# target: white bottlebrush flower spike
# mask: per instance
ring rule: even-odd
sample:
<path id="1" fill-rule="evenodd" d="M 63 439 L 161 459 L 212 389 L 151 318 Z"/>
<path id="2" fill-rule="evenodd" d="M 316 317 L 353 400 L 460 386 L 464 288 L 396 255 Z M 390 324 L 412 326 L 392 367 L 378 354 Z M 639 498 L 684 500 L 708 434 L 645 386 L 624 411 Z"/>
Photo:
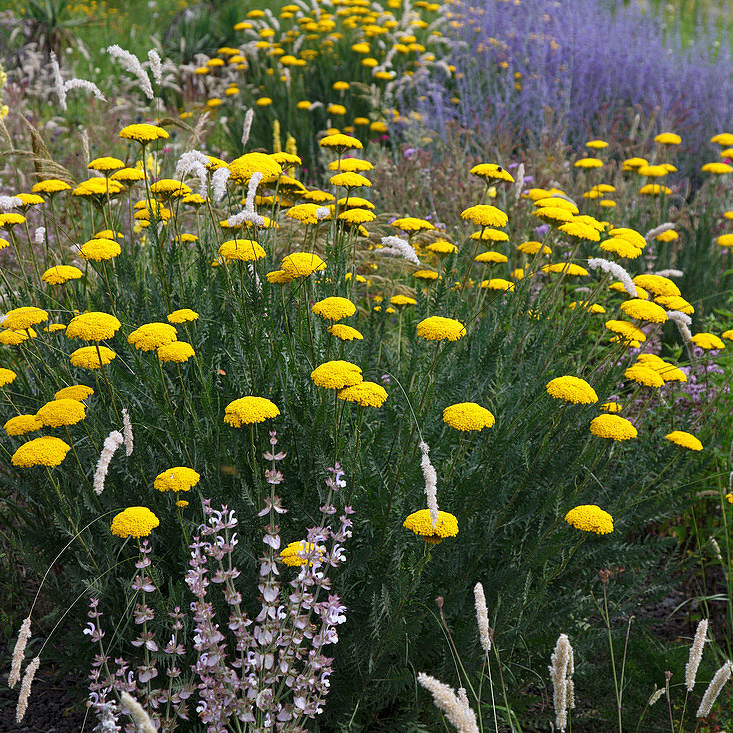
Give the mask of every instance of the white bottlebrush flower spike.
<path id="1" fill-rule="evenodd" d="M 480 641 L 484 652 L 488 655 L 491 648 L 491 643 L 490 628 L 488 618 L 488 614 L 485 596 L 482 584 L 478 581 L 474 587 L 475 605 Z"/>
<path id="2" fill-rule="evenodd" d="M 222 167 L 216 170 L 212 175 L 212 180 L 213 198 L 215 203 L 219 203 L 224 197 L 226 193 L 226 183 L 230 176 L 230 172 L 228 168 Z"/>
<path id="3" fill-rule="evenodd" d="M 131 420 L 127 409 L 123 408 L 122 410 L 123 426 L 123 434 L 126 451 L 126 457 L 132 455 L 134 447 L 134 438 L 132 428 Z"/>
<path id="4" fill-rule="evenodd" d="M 406 240 L 396 236 L 388 236 L 381 239 L 382 249 L 375 250 L 375 253 L 386 256 L 401 257 L 418 266 L 421 264 L 414 249 Z"/>
<path id="5" fill-rule="evenodd" d="M 439 514 L 437 499 L 437 474 L 429 459 L 429 453 L 430 449 L 427 443 L 421 441 L 419 445 L 421 453 L 421 467 L 425 483 L 425 492 L 427 500 L 427 506 L 430 513 L 431 525 L 435 527 Z"/>
<path id="6" fill-rule="evenodd" d="M 40 665 L 40 657 L 34 657 L 27 667 L 23 678 L 16 710 L 16 723 L 21 723 L 26 712 L 31 691 L 31 686 L 35 675 Z"/>
<path id="7" fill-rule="evenodd" d="M 551 664 L 549 670 L 553 686 L 553 699 L 556 718 L 556 726 L 561 731 L 565 731 L 567 726 L 568 696 L 569 683 L 574 671 L 573 652 L 567 635 L 561 634 L 558 639 L 553 653 L 551 657 Z M 574 708 L 574 693 L 572 703 Z"/>
<path id="8" fill-rule="evenodd" d="M 469 705 L 464 691 L 463 695 L 457 695 L 452 688 L 433 677 L 421 672 L 418 676 L 418 682 L 432 694 L 434 703 L 445 715 L 448 721 L 457 729 L 458 733 L 479 733 L 475 714 Z"/>
<path id="9" fill-rule="evenodd" d="M 203 153 L 197 150 L 192 150 L 181 155 L 177 163 L 175 171 L 175 178 L 182 181 L 186 175 L 190 174 L 196 176 L 199 180 L 199 194 L 205 198 L 207 191 L 207 180 L 208 172 L 206 167 L 209 163 L 208 157 Z"/>
<path id="10" fill-rule="evenodd" d="M 31 632 L 30 630 L 31 620 L 29 615 L 23 622 L 19 631 L 18 637 L 14 648 L 10 672 L 8 678 L 8 687 L 12 689 L 20 679 L 20 673 L 26 647 L 27 643 L 31 637 Z"/>
<path id="11" fill-rule="evenodd" d="M 162 67 L 161 58 L 157 51 L 153 49 L 148 51 L 148 57 L 150 64 L 151 71 L 152 71 L 154 80 L 157 85 L 161 84 L 162 78 Z"/>
<path id="12" fill-rule="evenodd" d="M 129 71 L 138 79 L 141 89 L 148 99 L 152 100 L 154 95 L 148 74 L 144 70 L 137 56 L 121 48 L 117 43 L 108 47 L 107 51 L 111 56 L 119 61 L 125 70 Z"/>
<path id="13" fill-rule="evenodd" d="M 241 137 L 242 149 L 244 150 L 249 139 L 252 124 L 254 116 L 254 110 L 250 107 L 245 114 L 243 126 L 242 139 Z"/>
<path id="14" fill-rule="evenodd" d="M 126 713 L 132 717 L 137 729 L 138 733 L 156 733 L 156 728 L 149 716 L 137 700 L 135 700 L 128 692 L 123 691 L 120 697 L 122 705 L 122 712 Z"/>
<path id="15" fill-rule="evenodd" d="M 706 717 L 711 712 L 712 706 L 717 698 L 722 688 L 731 676 L 731 661 L 726 661 L 717 671 L 707 688 L 696 714 L 698 718 Z"/>
<path id="16" fill-rule="evenodd" d="M 708 619 L 703 619 L 698 623 L 695 635 L 690 649 L 689 656 L 685 671 L 685 683 L 687 691 L 692 691 L 699 666 L 702 657 L 703 649 L 706 640 L 708 628 Z"/>
<path id="17" fill-rule="evenodd" d="M 588 263 L 589 269 L 600 269 L 605 272 L 609 273 L 621 281 L 626 292 L 633 298 L 637 298 L 637 291 L 632 279 L 628 272 L 621 266 L 614 262 L 601 258 L 589 258 Z"/>
<path id="18" fill-rule="evenodd" d="M 652 229 L 645 234 L 644 238 L 647 242 L 659 235 L 667 231 L 671 230 L 675 228 L 674 224 L 670 222 L 666 222 Z"/>
<path id="19" fill-rule="evenodd" d="M 124 436 L 118 431 L 112 431 L 105 440 L 103 446 L 97 465 L 93 481 L 93 487 L 96 494 L 100 496 L 104 489 L 104 485 L 110 462 L 115 452 L 124 442 Z"/>

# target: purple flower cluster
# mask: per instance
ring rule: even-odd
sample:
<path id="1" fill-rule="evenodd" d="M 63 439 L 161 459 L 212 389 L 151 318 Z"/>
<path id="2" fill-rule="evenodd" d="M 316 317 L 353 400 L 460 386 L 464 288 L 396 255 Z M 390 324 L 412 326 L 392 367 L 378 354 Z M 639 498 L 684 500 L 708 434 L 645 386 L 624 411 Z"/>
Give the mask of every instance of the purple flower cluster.
<path id="1" fill-rule="evenodd" d="M 229 721 L 235 718 L 256 728 L 300 731 L 302 720 L 315 718 L 322 710 L 329 689 L 332 659 L 324 655 L 324 647 L 338 642 L 337 626 L 345 621 L 344 608 L 337 595 L 332 593 L 328 571 L 346 561 L 343 543 L 351 534 L 351 507 L 345 507 L 337 530 L 327 526 L 328 517 L 338 512 L 331 499 L 345 484 L 339 464 L 329 469 L 327 502 L 320 509 L 323 518 L 320 526 L 310 528 L 298 557 L 301 561 L 299 574 L 290 583 L 291 589 L 288 593 L 280 579 L 278 552 L 282 544 L 276 517 L 286 512 L 273 489 L 285 479 L 276 467 L 286 454 L 276 451 L 277 438 L 271 433 L 271 449 L 264 456 L 272 464 L 266 475 L 272 491 L 259 515 L 270 515 L 263 539 L 264 552 L 260 560 L 258 589 L 260 610 L 256 618 L 249 618 L 241 607 L 242 596 L 233 583 L 240 574 L 233 564 L 232 555 L 237 542 L 235 513 L 224 506 L 219 512 L 203 502 L 207 520 L 191 545 L 190 567 L 186 581 L 197 600 L 190 605 L 195 628 L 194 646 L 198 654 L 194 670 L 198 678 L 199 701 L 197 711 L 209 733 L 226 733 Z M 229 610 L 228 635 L 218 621 L 217 611 L 209 595 L 211 584 L 220 586 Z"/>
<path id="2" fill-rule="evenodd" d="M 286 512 L 274 488 L 285 480 L 277 467 L 287 454 L 277 450 L 277 436 L 270 432 L 270 448 L 263 457 L 271 463 L 265 475 L 271 490 L 258 517 L 269 516 L 263 537 L 264 551 L 259 564 L 259 612 L 253 619 L 244 611 L 242 594 L 235 584 L 240 575 L 232 557 L 238 543 L 236 514 L 225 505 L 216 511 L 207 498 L 202 502 L 206 520 L 189 546 L 191 553 L 185 580 L 196 600 L 189 605 L 195 660 L 183 675 L 176 659 L 187 654 L 181 639 L 186 615 L 177 607 L 169 613 L 171 638 L 162 649 L 149 623 L 155 620 L 155 611 L 146 601 L 146 595 L 158 590 L 149 574 L 151 546 L 143 540 L 131 586 L 139 600 L 132 616 L 140 631 L 132 643 L 144 657 L 136 667 L 119 657 L 112 663 L 104 648 L 98 599 L 91 599 L 87 633 L 99 649 L 90 672 L 90 705 L 99 717 L 99 733 L 117 733 L 120 708 L 111 692 L 128 692 L 141 703 L 163 733 L 178 729 L 178 719 L 188 720 L 186 700 L 199 691 L 196 712 L 209 733 L 226 733 L 237 720 L 257 730 L 274 729 L 295 733 L 304 731 L 303 722 L 321 713 L 329 690 L 332 660 L 323 653 L 326 646 L 339 642 L 337 627 L 346 620 L 344 605 L 333 591 L 329 572 L 347 559 L 343 544 L 351 535 L 353 509 L 346 505 L 335 528 L 328 525 L 338 510 L 331 499 L 347 485 L 339 463 L 328 469 L 326 503 L 320 507 L 321 525 L 309 529 L 293 564 L 300 567 L 288 590 L 280 579 L 280 529 L 275 520 Z M 165 685 L 153 687 L 162 660 L 167 660 Z M 217 585 L 228 610 L 225 621 L 220 615 L 223 604 L 211 592 Z"/>
<path id="3" fill-rule="evenodd" d="M 476 4 L 459 6 L 458 13 L 465 19 L 454 40 L 452 62 L 456 67 L 455 81 L 430 76 L 422 90 L 423 112 L 437 129 L 447 132 L 447 122 L 454 121 L 478 134 L 480 140 L 495 140 L 497 127 L 513 132 L 519 142 L 538 142 L 549 135 L 580 147 L 591 137 L 612 135 L 622 120 L 631 128 L 630 107 L 640 111 L 642 127 L 656 114 L 658 131 L 670 129 L 682 135 L 685 149 L 692 153 L 717 132 L 726 130 L 733 115 L 733 77 L 730 73 L 732 55 L 726 43 L 717 44 L 714 29 L 699 28 L 693 43 L 685 46 L 675 28 L 665 28 L 661 19 L 653 13 L 641 15 L 636 3 L 626 4 L 619 0 L 524 0 L 520 3 L 486 0 Z"/>
<path id="4" fill-rule="evenodd" d="M 263 541 L 267 550 L 260 560 L 259 585 L 261 611 L 252 620 L 241 609 L 241 596 L 232 583 L 240 573 L 232 564 L 232 553 L 236 542 L 236 516 L 224 506 L 219 512 L 205 504 L 208 521 L 192 544 L 190 567 L 186 581 L 197 599 L 191 606 L 195 628 L 194 646 L 198 653 L 195 671 L 198 677 L 199 702 L 197 710 L 209 733 L 226 733 L 228 721 L 233 718 L 260 728 L 277 727 L 281 730 L 301 730 L 299 721 L 320 714 L 328 691 L 332 659 L 323 655 L 323 648 L 338 641 L 337 626 L 345 621 L 344 608 L 337 595 L 330 593 L 331 582 L 327 575 L 327 567 L 337 567 L 346 557 L 341 543 L 350 535 L 350 507 L 345 508 L 337 532 L 325 526 L 308 529 L 307 542 L 314 550 L 302 552 L 303 564 L 297 577 L 291 581 L 292 591 L 287 595 L 279 579 L 279 569 L 274 554 L 280 547 L 279 527 L 273 523 L 267 525 Z M 227 627 L 232 635 L 235 647 L 230 651 L 227 637 L 217 621 L 216 609 L 208 597 L 210 584 L 219 584 L 230 610 Z M 277 514 L 285 513 L 276 495 L 268 504 L 267 511 Z M 323 515 L 334 513 L 335 507 L 330 504 L 321 508 Z M 329 538 L 333 540 L 330 550 L 322 551 Z"/>
<path id="5" fill-rule="evenodd" d="M 121 656 L 112 660 L 105 652 L 103 641 L 105 634 L 100 622 L 102 614 L 98 609 L 98 599 L 92 598 L 87 616 L 91 619 L 84 631 L 99 648 L 92 664 L 92 670 L 89 676 L 90 704 L 101 721 L 96 730 L 105 733 L 120 731 L 115 720 L 120 710 L 111 694 L 112 690 L 128 693 L 141 702 L 162 733 L 172 733 L 178 726 L 177 719 L 188 720 L 187 701 L 195 692 L 195 685 L 183 678 L 178 659 L 185 655 L 186 649 L 180 641 L 184 614 L 178 606 L 168 613 L 171 636 L 161 652 L 154 633 L 147 624 L 155 619 L 155 610 L 146 603 L 146 595 L 157 590 L 147 570 L 151 565 L 151 546 L 144 540 L 140 546 L 140 557 L 136 563 L 137 571 L 130 586 L 142 599 L 133 608 L 133 621 L 140 629 L 139 635 L 130 643 L 143 651 L 143 663 L 133 666 Z M 159 688 L 150 683 L 159 676 L 159 666 L 164 658 L 165 676 Z M 129 723 L 125 729 L 129 733 L 135 731 L 135 726 Z"/>

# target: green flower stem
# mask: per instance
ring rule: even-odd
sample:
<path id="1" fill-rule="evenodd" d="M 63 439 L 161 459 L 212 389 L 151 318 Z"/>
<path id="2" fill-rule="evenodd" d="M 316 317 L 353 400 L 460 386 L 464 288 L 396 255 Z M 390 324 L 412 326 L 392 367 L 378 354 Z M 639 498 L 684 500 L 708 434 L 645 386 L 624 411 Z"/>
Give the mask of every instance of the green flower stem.
<path id="1" fill-rule="evenodd" d="M 118 423 L 119 425 L 123 422 L 117 407 L 115 397 L 106 373 L 98 341 L 95 341 L 95 347 L 97 352 L 99 363 L 99 368 L 108 392 Z"/>
<path id="2" fill-rule="evenodd" d="M 66 518 L 69 522 L 74 532 L 74 538 L 78 538 L 87 554 L 91 562 L 99 573 L 100 569 L 94 556 L 89 547 L 84 540 L 68 508 L 67 503 L 62 494 L 59 486 L 50 469 L 50 467 L 46 466 L 46 471 L 60 503 L 60 508 Z"/>

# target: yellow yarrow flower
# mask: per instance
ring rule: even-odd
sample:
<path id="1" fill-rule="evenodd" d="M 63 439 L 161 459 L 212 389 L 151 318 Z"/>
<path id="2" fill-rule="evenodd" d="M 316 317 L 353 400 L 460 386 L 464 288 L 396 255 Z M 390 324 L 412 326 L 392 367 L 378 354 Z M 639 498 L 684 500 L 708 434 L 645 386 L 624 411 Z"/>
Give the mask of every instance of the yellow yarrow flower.
<path id="1" fill-rule="evenodd" d="M 87 169 L 105 172 L 115 171 L 126 167 L 123 161 L 117 158 L 107 156 L 94 159 L 87 164 Z"/>
<path id="2" fill-rule="evenodd" d="M 72 187 L 66 182 L 58 179 L 47 179 L 47 180 L 36 182 L 31 188 L 32 193 L 44 193 L 52 195 L 64 191 L 71 190 Z"/>
<path id="3" fill-rule="evenodd" d="M 144 145 L 159 139 L 166 139 L 170 136 L 165 129 L 156 125 L 144 124 L 133 124 L 123 128 L 119 133 L 119 138 L 134 140 Z"/>
<path id="4" fill-rule="evenodd" d="M 599 535 L 613 533 L 613 517 L 607 512 L 594 505 L 580 505 L 570 510 L 565 516 L 565 521 L 572 526 L 577 529 L 588 532 L 594 532 Z"/>
<path id="5" fill-rule="evenodd" d="M 363 381 L 359 383 L 342 389 L 337 392 L 337 398 L 342 400 L 356 403 L 363 407 L 371 407 L 376 408 L 381 407 L 388 397 L 386 390 L 380 385 L 376 383 L 368 381 Z"/>
<path id="6" fill-rule="evenodd" d="M 631 340 L 642 342 L 646 340 L 646 334 L 642 331 L 632 324 L 624 321 L 614 320 L 609 320 L 605 322 L 605 327 L 609 330 L 620 335 L 625 341 L 633 341 Z"/>
<path id="7" fill-rule="evenodd" d="M 179 363 L 183 363 L 195 355 L 195 351 L 190 343 L 183 341 L 175 341 L 160 346 L 155 350 L 160 361 L 164 363 L 172 362 Z"/>
<path id="8" fill-rule="evenodd" d="M 268 419 L 274 418 L 280 414 L 278 407 L 270 400 L 262 397 L 254 396 L 246 396 L 230 402 L 225 409 L 224 422 L 234 427 L 262 422 Z"/>
<path id="9" fill-rule="evenodd" d="M 225 262 L 234 261 L 255 261 L 266 257 L 266 252 L 258 243 L 252 240 L 244 239 L 235 239 L 224 242 L 220 246 L 218 252 Z"/>
<path id="10" fill-rule="evenodd" d="M 659 134 L 655 136 L 654 141 L 660 144 L 667 145 L 680 145 L 682 141 L 680 136 L 674 133 L 670 132 L 665 132 Z"/>
<path id="11" fill-rule="evenodd" d="M 725 345 L 721 339 L 714 334 L 701 332 L 692 336 L 691 341 L 697 346 L 705 350 L 717 350 L 724 349 Z"/>
<path id="12" fill-rule="evenodd" d="M 494 278 L 485 280 L 480 283 L 480 287 L 491 290 L 502 291 L 513 291 L 515 288 L 515 284 L 508 280 L 501 278 Z"/>
<path id="13" fill-rule="evenodd" d="M 560 399 L 575 404 L 592 404 L 598 402 L 598 397 L 594 389 L 585 380 L 570 375 L 566 375 L 554 379 L 547 383 L 546 390 L 549 395 L 556 399 Z"/>
<path id="14" fill-rule="evenodd" d="M 326 264 L 317 254 L 305 252 L 296 252 L 285 257 L 282 261 L 281 268 L 289 278 L 306 277 L 317 271 L 325 270 Z"/>
<path id="15" fill-rule="evenodd" d="M 83 244 L 79 252 L 84 259 L 98 261 L 110 260 L 119 255 L 121 251 L 120 245 L 116 241 L 105 239 L 97 238 L 88 241 Z"/>
<path id="16" fill-rule="evenodd" d="M 701 169 L 702 172 L 708 172 L 717 175 L 722 175 L 730 173 L 733 173 L 733 167 L 725 163 L 721 162 L 711 162 L 703 165 Z"/>
<path id="17" fill-rule="evenodd" d="M 13 370 L 5 368 L 0 368 L 0 387 L 6 386 L 11 383 L 17 378 L 17 374 Z"/>
<path id="18" fill-rule="evenodd" d="M 611 252 L 617 254 L 620 258 L 635 259 L 642 254 L 642 250 L 620 237 L 612 237 L 600 243 L 600 249 L 607 252 Z"/>
<path id="19" fill-rule="evenodd" d="M 71 448 L 66 442 L 58 438 L 50 436 L 43 436 L 25 443 L 16 450 L 11 458 L 12 465 L 22 467 L 46 466 L 51 467 L 57 466 L 65 459 L 66 455 Z"/>
<path id="20" fill-rule="evenodd" d="M 270 156 L 262 153 L 252 152 L 254 153 L 248 153 L 233 160 L 229 165 L 230 174 L 233 181 L 244 184 L 247 184 L 255 172 L 262 174 L 262 178 L 261 183 L 270 183 L 276 181 L 283 172 L 281 165 Z"/>
<path id="21" fill-rule="evenodd" d="M 638 299 L 630 299 L 621 304 L 620 309 L 628 316 L 636 320 L 657 323 L 663 323 L 668 320 L 666 310 L 661 306 L 649 301 Z"/>
<path id="22" fill-rule="evenodd" d="M 394 220 L 391 225 L 395 228 L 408 233 L 416 233 L 421 231 L 434 230 L 435 226 L 430 222 L 426 220 L 414 217 L 402 217 Z"/>
<path id="23" fill-rule="evenodd" d="M 326 330 L 335 337 L 342 341 L 363 340 L 363 335 L 356 329 L 350 326 L 343 324 L 337 324 L 330 325 Z"/>
<path id="24" fill-rule="evenodd" d="M 410 514 L 403 523 L 403 527 L 412 531 L 418 536 L 423 538 L 427 542 L 433 544 L 437 544 L 447 537 L 454 537 L 459 533 L 457 519 L 453 514 L 439 510 L 437 521 L 433 527 L 430 516 L 430 511 L 427 509 L 423 509 Z"/>
<path id="25" fill-rule="evenodd" d="M 79 279 L 82 277 L 82 271 L 77 267 L 69 265 L 57 265 L 46 270 L 41 276 L 41 280 L 51 285 L 63 284 L 70 280 Z"/>
<path id="26" fill-rule="evenodd" d="M 590 422 L 590 430 L 595 436 L 611 439 L 617 441 L 622 441 L 638 437 L 638 431 L 630 421 L 617 415 L 609 414 L 597 416 Z"/>
<path id="27" fill-rule="evenodd" d="M 153 529 L 159 526 L 159 520 L 155 514 L 149 509 L 145 507 L 136 506 L 126 508 L 124 511 L 119 513 L 114 517 L 110 527 L 113 534 L 122 538 L 132 537 L 137 538 L 149 536 Z"/>
<path id="28" fill-rule="evenodd" d="M 588 276 L 589 274 L 585 268 L 572 262 L 568 262 L 566 263 L 558 263 L 543 265 L 542 271 L 557 274 L 565 274 L 569 276 Z"/>
<path id="29" fill-rule="evenodd" d="M 9 436 L 20 436 L 40 429 L 44 426 L 35 414 L 21 414 L 10 419 L 3 425 L 4 429 Z"/>
<path id="30" fill-rule="evenodd" d="M 389 299 L 391 304 L 399 307 L 406 306 L 416 305 L 417 301 L 416 299 L 406 295 L 400 294 L 396 294 Z"/>
<path id="31" fill-rule="evenodd" d="M 347 149 L 362 149 L 363 147 L 362 143 L 357 139 L 351 136 L 340 133 L 327 135 L 320 140 L 319 145 L 322 147 L 326 147 L 341 152 L 345 151 Z"/>
<path id="32" fill-rule="evenodd" d="M 430 341 L 437 340 L 444 340 L 455 341 L 466 335 L 466 330 L 464 325 L 459 321 L 455 319 L 438 316 L 432 316 L 421 321 L 417 326 L 417 335 L 420 337 Z"/>
<path id="33" fill-rule="evenodd" d="M 199 318 L 199 314 L 191 309 L 186 308 L 182 309 L 179 309 L 168 314 L 167 319 L 171 324 L 179 324 L 196 320 Z"/>
<path id="34" fill-rule="evenodd" d="M 317 553 L 316 561 L 319 561 L 324 552 L 324 548 L 318 546 L 312 543 L 303 540 L 290 543 L 281 551 L 279 556 L 285 564 L 291 567 L 296 567 L 308 564 L 310 566 L 314 565 L 314 559 L 312 556 Z M 311 559 L 307 558 L 311 555 Z"/>
<path id="35" fill-rule="evenodd" d="M 504 181 L 510 183 L 515 183 L 514 179 L 509 172 L 497 164 L 489 163 L 483 163 L 475 166 L 470 169 L 469 173 L 483 179 L 485 181 L 495 180 Z"/>
<path id="36" fill-rule="evenodd" d="M 334 321 L 338 321 L 346 317 L 352 316 L 356 311 L 356 307 L 353 302 L 346 298 L 333 296 L 335 297 L 329 297 L 315 303 L 311 309 L 314 314 L 318 315 L 327 320 Z"/>
<path id="37" fill-rule="evenodd" d="M 29 327 L 28 329 L 20 330 L 4 329 L 0 330 L 0 344 L 13 346 L 21 344 L 30 338 L 34 338 L 38 335 L 35 330 Z"/>
<path id="38" fill-rule="evenodd" d="M 591 241 L 596 242 L 600 241 L 600 235 L 598 229 L 581 221 L 577 221 L 577 218 L 559 226 L 558 229 L 572 238 L 586 241 Z"/>
<path id="39" fill-rule="evenodd" d="M 311 379 L 318 386 L 329 389 L 341 389 L 353 386 L 363 381 L 362 372 L 360 367 L 350 362 L 341 360 L 334 360 L 323 363 L 311 372 Z"/>
<path id="40" fill-rule="evenodd" d="M 664 386 L 664 381 L 660 374 L 654 370 L 642 364 L 634 364 L 626 369 L 624 373 L 626 378 L 643 386 L 658 388 Z"/>
<path id="41" fill-rule="evenodd" d="M 666 435 L 665 434 L 665 439 L 679 446 L 690 449 L 690 450 L 699 451 L 703 450 L 703 445 L 699 439 L 690 433 L 683 431 L 674 431 Z"/>
<path id="42" fill-rule="evenodd" d="M 358 187 L 371 187 L 371 181 L 365 177 L 358 173 L 352 172 L 345 172 L 341 173 L 338 173 L 329 179 L 332 185 L 344 187 L 348 189 Z"/>
<path id="43" fill-rule="evenodd" d="M 507 256 L 501 253 L 493 251 L 488 251 L 477 255 L 474 259 L 475 262 L 485 264 L 499 264 L 506 263 L 508 260 Z"/>
<path id="44" fill-rule="evenodd" d="M 43 309 L 31 306 L 12 309 L 6 313 L 6 318 L 1 324 L 3 328 L 15 331 L 26 330 L 32 326 L 48 320 L 48 313 Z"/>
<path id="45" fill-rule="evenodd" d="M 63 388 L 57 391 L 54 396 L 55 400 L 66 399 L 81 401 L 94 394 L 94 389 L 85 385 L 72 385 Z"/>
<path id="46" fill-rule="evenodd" d="M 36 414 L 38 418 L 45 427 L 57 427 L 73 425 L 85 419 L 86 415 L 84 402 L 68 398 L 61 398 L 48 402 L 39 409 Z"/>
<path id="47" fill-rule="evenodd" d="M 74 317 L 69 323 L 66 329 L 66 336 L 71 339 L 76 338 L 80 338 L 86 341 L 99 341 L 112 338 L 121 326 L 120 321 L 113 315 L 102 312 L 87 312 Z"/>
<path id="48" fill-rule="evenodd" d="M 505 226 L 508 222 L 508 217 L 502 210 L 490 205 L 477 205 L 461 211 L 461 218 L 468 220 L 478 226 L 501 227 Z"/>
<path id="49" fill-rule="evenodd" d="M 454 429 L 466 432 L 469 431 L 479 431 L 487 427 L 492 427 L 495 422 L 495 417 L 489 410 L 474 402 L 465 402 L 456 404 L 446 407 L 443 411 L 443 421 Z"/>
<path id="50" fill-rule="evenodd" d="M 132 332 L 127 338 L 127 342 L 139 350 L 146 351 L 150 351 L 155 350 L 164 345 L 169 344 L 177 340 L 177 331 L 173 325 L 166 323 L 154 322 L 152 323 L 144 324 Z"/>
<path id="51" fill-rule="evenodd" d="M 170 491 L 188 491 L 200 481 L 200 474 L 194 470 L 188 467 L 177 466 L 166 470 L 155 477 L 154 484 L 154 488 L 159 491 L 163 492 Z"/>

